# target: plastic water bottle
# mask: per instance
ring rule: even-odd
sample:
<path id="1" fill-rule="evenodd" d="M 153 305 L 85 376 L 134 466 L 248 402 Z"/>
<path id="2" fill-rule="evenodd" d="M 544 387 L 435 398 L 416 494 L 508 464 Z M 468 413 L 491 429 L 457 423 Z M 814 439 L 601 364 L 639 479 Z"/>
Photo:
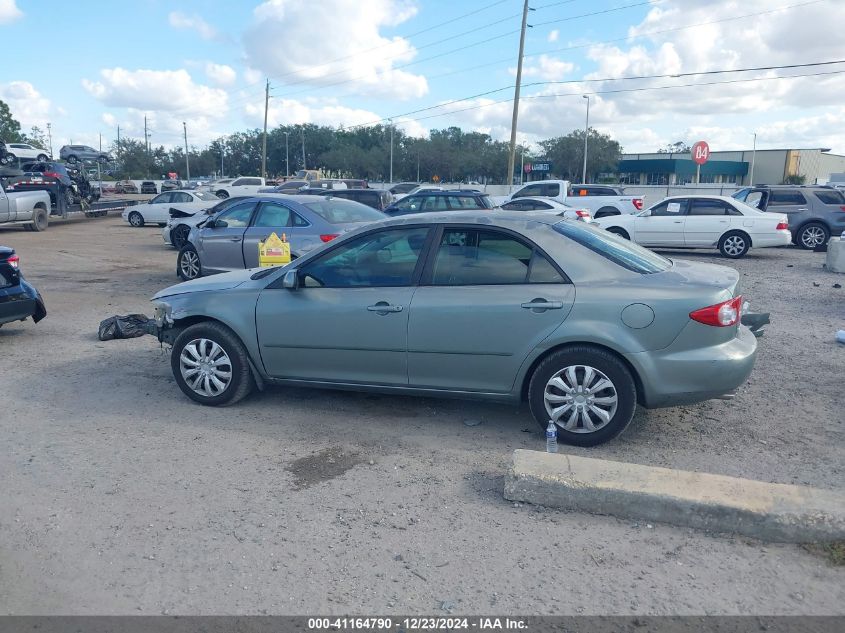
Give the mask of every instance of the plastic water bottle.
<path id="1" fill-rule="evenodd" d="M 558 453 L 557 435 L 557 428 L 554 422 L 550 420 L 546 430 L 546 448 L 547 452 L 552 453 Z"/>
<path id="2" fill-rule="evenodd" d="M 845 330 L 838 330 L 836 333 L 836 341 L 842 344 L 845 344 Z"/>

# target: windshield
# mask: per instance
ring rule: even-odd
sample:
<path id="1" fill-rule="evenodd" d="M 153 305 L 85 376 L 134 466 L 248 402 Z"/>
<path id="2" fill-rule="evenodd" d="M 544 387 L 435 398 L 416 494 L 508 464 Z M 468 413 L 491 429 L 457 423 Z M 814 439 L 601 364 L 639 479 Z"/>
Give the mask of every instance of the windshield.
<path id="1" fill-rule="evenodd" d="M 194 194 L 199 200 L 204 201 L 219 201 L 219 198 L 217 196 L 207 192 L 201 192 L 197 191 L 199 192 L 194 192 Z"/>
<path id="2" fill-rule="evenodd" d="M 354 201 L 332 198 L 316 198 L 313 202 L 307 202 L 303 204 L 331 224 L 336 224 L 378 221 L 387 218 L 384 214 L 370 207 Z"/>
<path id="3" fill-rule="evenodd" d="M 622 238 L 600 228 L 594 227 L 587 224 L 564 221 L 553 226 L 554 230 L 598 254 L 629 270 L 643 274 L 650 274 L 667 270 L 673 265 L 670 260 L 659 255 L 626 239 Z"/>

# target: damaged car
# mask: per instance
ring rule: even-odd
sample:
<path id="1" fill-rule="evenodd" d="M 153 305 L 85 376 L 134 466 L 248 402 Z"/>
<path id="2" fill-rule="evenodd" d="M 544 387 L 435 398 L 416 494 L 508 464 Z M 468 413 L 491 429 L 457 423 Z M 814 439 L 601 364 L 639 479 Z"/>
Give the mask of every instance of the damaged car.
<path id="1" fill-rule="evenodd" d="M 20 268 L 20 259 L 13 248 L 0 245 L 0 328 L 4 324 L 16 321 L 22 321 L 30 317 L 37 323 L 46 316 L 46 310 L 44 302 L 39 292 L 23 278 Z"/>

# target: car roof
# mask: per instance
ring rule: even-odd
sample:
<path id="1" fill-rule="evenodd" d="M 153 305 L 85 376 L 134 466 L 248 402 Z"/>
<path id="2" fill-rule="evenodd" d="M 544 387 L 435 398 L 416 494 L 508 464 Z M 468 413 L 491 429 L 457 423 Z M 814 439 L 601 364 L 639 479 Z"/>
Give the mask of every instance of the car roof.
<path id="1" fill-rule="evenodd" d="M 442 211 L 418 213 L 391 217 L 372 224 L 382 226 L 426 223 L 424 224 L 445 224 L 449 223 L 466 224 L 476 224 L 488 227 L 498 227 L 525 226 L 526 221 L 533 221 L 547 225 L 553 225 L 565 220 L 560 216 L 546 212 L 534 212 L 497 210 L 475 211 Z"/>
<path id="2" fill-rule="evenodd" d="M 704 194 L 677 194 L 675 195 L 669 196 L 654 204 L 658 204 L 667 200 L 678 199 L 703 199 L 718 200 L 733 203 L 739 202 L 736 199 L 729 196 Z"/>
<path id="3" fill-rule="evenodd" d="M 424 195 L 429 196 L 433 195 L 436 196 L 455 195 L 462 196 L 474 196 L 487 195 L 486 193 L 475 190 L 434 190 L 423 193 L 410 194 L 410 196 Z"/>

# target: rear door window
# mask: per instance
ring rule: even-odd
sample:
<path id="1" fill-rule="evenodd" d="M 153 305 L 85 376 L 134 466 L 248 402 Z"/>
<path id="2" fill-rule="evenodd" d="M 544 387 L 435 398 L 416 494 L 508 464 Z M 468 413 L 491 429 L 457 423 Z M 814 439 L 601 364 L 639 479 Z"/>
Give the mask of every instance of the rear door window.
<path id="1" fill-rule="evenodd" d="M 734 211 L 734 209 L 721 200 L 695 199 L 689 212 L 689 216 L 718 216 L 731 215 L 730 211 Z"/>
<path id="2" fill-rule="evenodd" d="M 171 202 L 176 203 L 183 203 L 192 202 L 192 197 L 190 194 L 183 192 L 176 192 L 172 194 Z"/>
<path id="3" fill-rule="evenodd" d="M 544 192 L 544 185 L 539 183 L 526 186 L 516 192 L 513 197 L 521 197 L 540 196 L 547 195 Z"/>
<path id="4" fill-rule="evenodd" d="M 555 197 L 560 195 L 560 183 L 545 183 L 543 187 L 544 194 L 543 195 L 551 197 Z"/>
<path id="5" fill-rule="evenodd" d="M 799 190 L 786 190 L 772 189 L 771 196 L 770 205 L 778 206 L 779 205 L 802 205 L 807 204 L 806 198 L 804 196 Z"/>
<path id="6" fill-rule="evenodd" d="M 483 209 L 485 208 L 478 197 L 474 196 L 449 196 L 448 201 L 451 209 L 456 210 L 464 210 Z"/>
<path id="7" fill-rule="evenodd" d="M 831 205 L 845 205 L 845 197 L 840 191 L 831 189 L 832 190 L 818 190 L 813 192 L 816 197 L 824 204 Z"/>

